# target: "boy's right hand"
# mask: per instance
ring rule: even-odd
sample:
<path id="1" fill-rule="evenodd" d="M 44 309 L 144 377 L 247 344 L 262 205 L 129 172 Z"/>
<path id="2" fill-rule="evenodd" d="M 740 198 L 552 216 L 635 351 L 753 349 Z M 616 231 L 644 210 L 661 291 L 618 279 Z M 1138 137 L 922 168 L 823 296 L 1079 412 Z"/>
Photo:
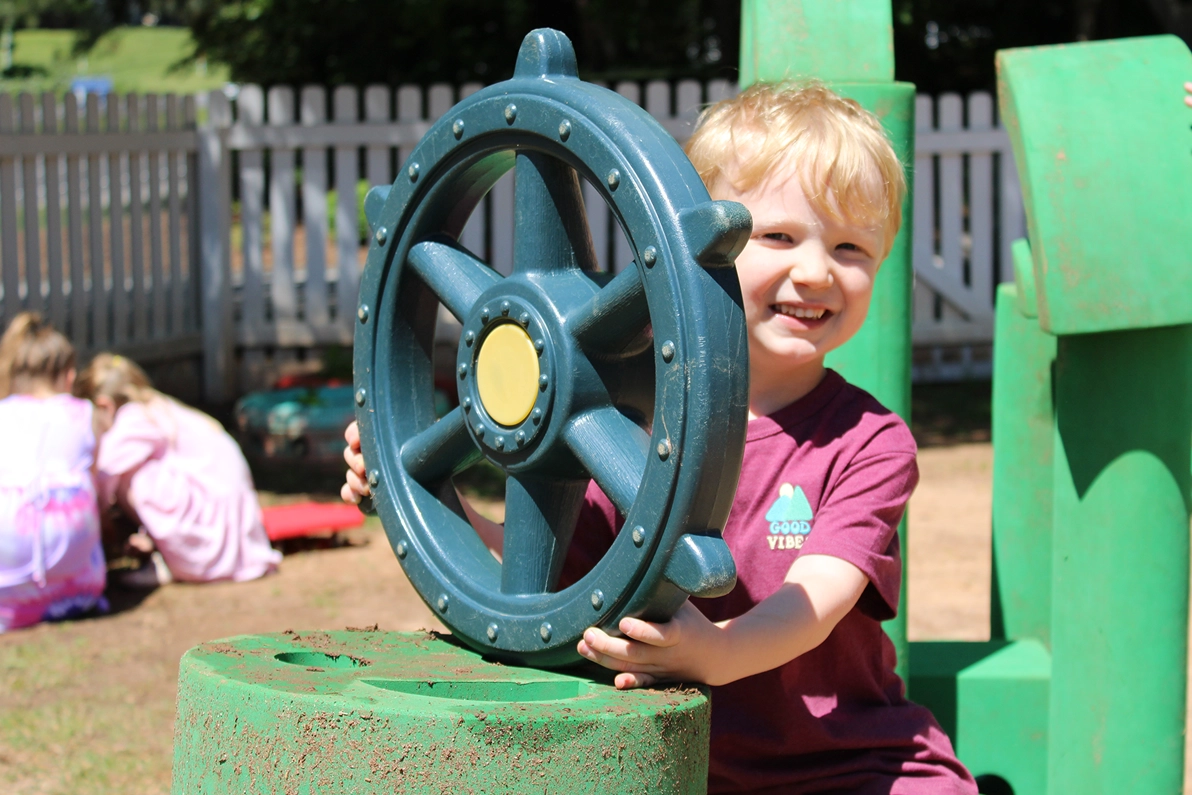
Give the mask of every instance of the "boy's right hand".
<path id="1" fill-rule="evenodd" d="M 1188 95 L 1184 99 L 1186 105 L 1192 108 L 1192 82 L 1187 82 L 1183 85 Z"/>
<path id="2" fill-rule="evenodd" d="M 367 481 L 366 468 L 361 448 L 359 432 L 357 422 L 353 421 L 347 428 L 345 432 L 345 438 L 347 445 L 344 451 L 344 458 L 349 468 L 346 475 L 346 482 L 341 488 L 341 498 L 346 502 L 353 504 L 359 504 L 362 498 L 370 496 L 370 491 Z"/>

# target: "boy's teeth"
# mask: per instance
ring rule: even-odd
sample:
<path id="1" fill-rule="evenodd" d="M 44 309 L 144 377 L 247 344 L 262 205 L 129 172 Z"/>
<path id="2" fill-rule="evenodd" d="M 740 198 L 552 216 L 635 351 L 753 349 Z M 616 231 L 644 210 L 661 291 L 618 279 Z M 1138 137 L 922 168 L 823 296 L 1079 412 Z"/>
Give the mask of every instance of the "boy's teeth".
<path id="1" fill-rule="evenodd" d="M 778 310 L 780 313 L 802 319 L 818 319 L 822 317 L 825 310 L 821 309 L 808 309 L 797 307 L 778 306 Z"/>

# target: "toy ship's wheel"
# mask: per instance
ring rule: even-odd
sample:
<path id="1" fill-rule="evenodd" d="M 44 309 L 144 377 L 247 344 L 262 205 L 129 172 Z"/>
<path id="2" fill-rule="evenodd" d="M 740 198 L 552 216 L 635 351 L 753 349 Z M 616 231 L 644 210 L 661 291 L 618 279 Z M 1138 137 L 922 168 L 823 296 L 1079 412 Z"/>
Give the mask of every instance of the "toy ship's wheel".
<path id="1" fill-rule="evenodd" d="M 354 362 L 357 412 L 375 505 L 395 552 L 416 589 L 446 625 L 467 643 L 493 655 L 545 667 L 576 661 L 575 644 L 590 625 L 614 626 L 625 614 L 668 619 L 687 596 L 725 594 L 735 583 L 735 567 L 720 534 L 739 474 L 747 406 L 747 349 L 739 288 L 731 262 L 749 237 L 750 215 L 736 203 L 713 202 L 678 145 L 647 113 L 613 92 L 578 80 L 571 42 L 554 30 L 529 33 L 520 50 L 514 78 L 471 95 L 429 129 L 391 188 L 374 189 L 365 205 L 373 236 L 360 292 Z M 467 218 L 498 177 L 516 171 L 514 270 L 505 278 L 456 242 Z M 503 562 L 496 561 L 464 518 L 450 476 L 485 458 L 507 472 Z M 595 480 L 625 519 L 624 528 L 596 567 L 574 584 L 558 590 L 560 572 L 589 480 Z M 602 190 L 636 257 L 616 277 L 597 272 L 581 196 L 581 175 Z M 432 397 L 432 352 L 436 312 L 440 302 L 463 324 L 455 367 L 461 405 L 436 422 Z"/>

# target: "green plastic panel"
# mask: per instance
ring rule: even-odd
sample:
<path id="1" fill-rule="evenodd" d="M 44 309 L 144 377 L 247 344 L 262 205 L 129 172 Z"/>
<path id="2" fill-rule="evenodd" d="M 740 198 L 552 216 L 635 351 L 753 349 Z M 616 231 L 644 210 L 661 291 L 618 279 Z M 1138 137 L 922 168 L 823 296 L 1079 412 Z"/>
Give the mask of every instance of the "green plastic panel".
<path id="1" fill-rule="evenodd" d="M 1047 795 L 1048 703 L 1051 673 L 1050 657 L 1042 642 L 1026 640 L 1011 644 L 960 672 L 957 683 L 958 696 L 956 750 L 960 759 L 975 776 L 996 775 L 1011 785 L 1014 795 Z"/>
<path id="2" fill-rule="evenodd" d="M 997 56 L 999 103 L 1004 123 L 1010 135 L 1021 180 L 1034 256 L 1040 323 L 1052 334 L 1073 334 L 1192 323 L 1192 285 L 1188 237 L 1192 222 L 1192 115 L 1182 101 L 1184 83 L 1192 74 L 1192 52 L 1175 36 L 1152 37 L 1001 51 Z"/>
<path id="3" fill-rule="evenodd" d="M 997 291 L 993 356 L 992 424 L 994 452 L 993 471 L 993 560 L 994 564 L 991 624 L 994 636 L 1013 639 L 1036 638 L 1046 643 L 1050 641 L 1053 441 L 1052 369 L 1056 354 L 1056 338 L 1042 331 L 1037 321 L 1020 313 L 1019 284 L 1002 284 Z"/>
<path id="4" fill-rule="evenodd" d="M 707 785 L 710 704 L 704 689 L 686 688 L 618 692 L 603 680 L 492 664 L 449 638 L 430 633 L 312 632 L 237 637 L 203 644 L 184 655 L 180 671 L 173 788 L 174 795 L 252 793 L 256 795 L 480 792 L 524 793 L 703 793 Z"/>
<path id="5" fill-rule="evenodd" d="M 1190 470 L 1192 427 L 1192 325 L 1179 327 L 1060 337 L 1055 374 L 1056 407 L 1051 648 L 1053 665 L 1049 778 L 1053 793 L 1099 795 L 1182 791 L 1187 663 Z"/>
<path id="6" fill-rule="evenodd" d="M 892 7 L 889 0 L 833 0 L 826 2 L 811 0 L 745 0 L 742 4 L 740 83 L 746 85 L 760 80 L 771 81 L 803 77 L 812 77 L 828 81 L 863 81 L 888 82 L 893 80 L 894 66 Z"/>
<path id="7" fill-rule="evenodd" d="M 1018 311 L 1025 317 L 1033 319 L 1038 318 L 1038 305 L 1034 274 L 1033 257 L 1029 242 L 1025 239 L 1020 239 L 1013 242 L 1011 250 Z"/>

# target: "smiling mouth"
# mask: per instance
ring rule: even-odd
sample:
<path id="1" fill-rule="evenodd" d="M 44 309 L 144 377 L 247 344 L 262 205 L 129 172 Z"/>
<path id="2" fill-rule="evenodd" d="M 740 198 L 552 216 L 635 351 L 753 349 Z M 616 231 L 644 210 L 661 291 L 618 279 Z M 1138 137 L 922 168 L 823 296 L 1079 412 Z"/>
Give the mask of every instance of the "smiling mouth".
<path id="1" fill-rule="evenodd" d="M 795 307 L 784 305 L 773 305 L 772 308 L 775 313 L 803 320 L 818 320 L 831 313 L 821 307 L 816 309 L 801 307 Z"/>

